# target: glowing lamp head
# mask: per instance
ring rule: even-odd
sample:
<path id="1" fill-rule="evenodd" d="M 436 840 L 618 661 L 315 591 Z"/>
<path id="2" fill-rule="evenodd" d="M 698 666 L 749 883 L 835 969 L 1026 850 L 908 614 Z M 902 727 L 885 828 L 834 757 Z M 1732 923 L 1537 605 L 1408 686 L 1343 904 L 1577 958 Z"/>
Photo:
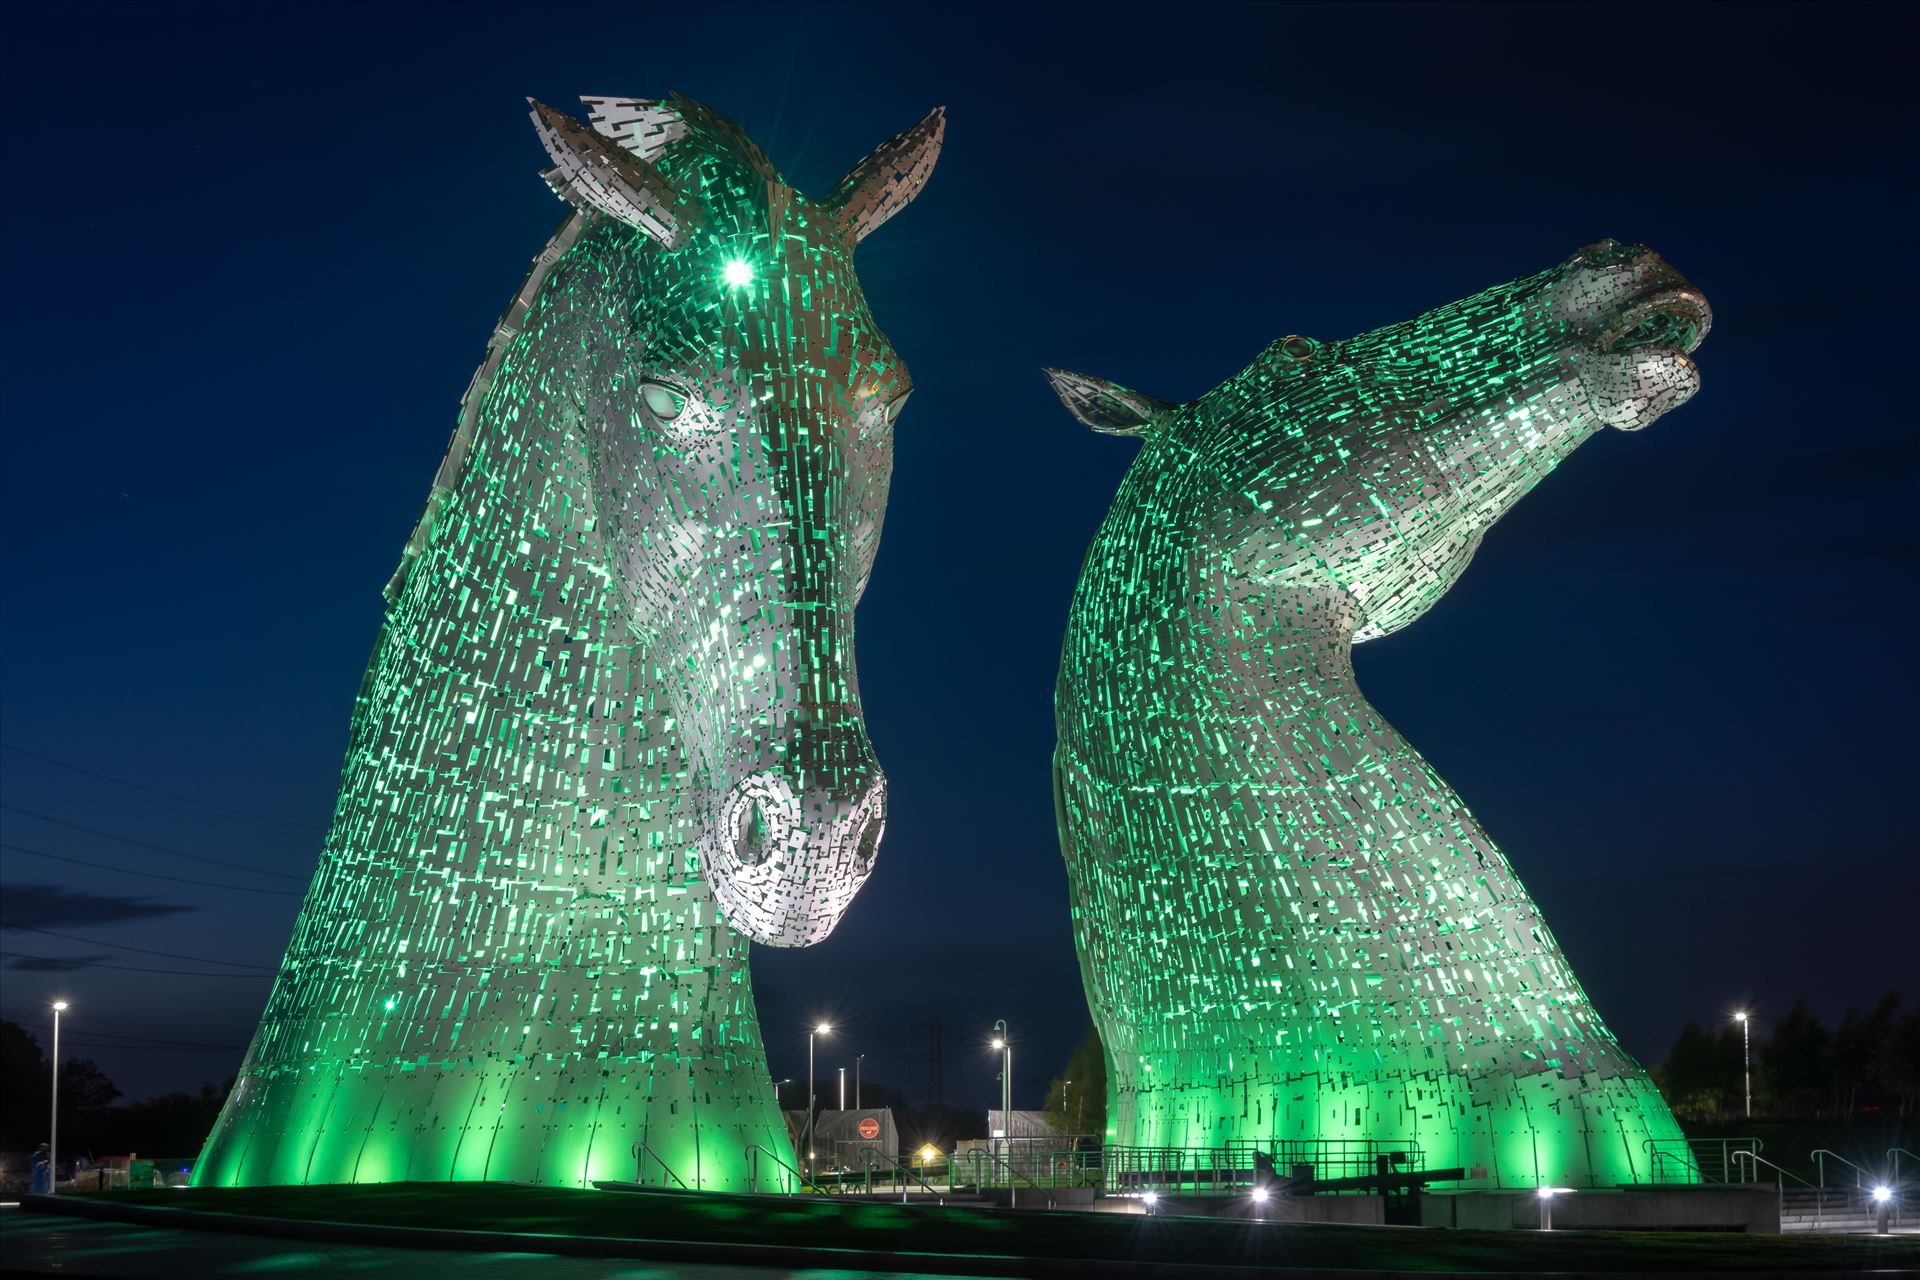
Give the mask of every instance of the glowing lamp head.
<path id="1" fill-rule="evenodd" d="M 69 1007 L 67 1001 L 63 1000 L 55 1000 L 50 1007 L 57 1012 L 64 1011 Z"/>
<path id="2" fill-rule="evenodd" d="M 823 1035 L 830 1034 L 832 1030 L 831 1025 L 823 1022 L 817 1025 L 814 1029 L 816 1034 Z"/>
<path id="3" fill-rule="evenodd" d="M 1748 1014 L 1744 1011 L 1739 1011 L 1734 1014 L 1734 1019 L 1739 1022 L 1745 1022 L 1748 1018 Z"/>
<path id="4" fill-rule="evenodd" d="M 1557 1194 L 1558 1188 L 1544 1186 L 1537 1189 L 1537 1195 L 1542 1199 L 1551 1199 Z"/>
<path id="5" fill-rule="evenodd" d="M 1269 1197 L 1269 1192 L 1267 1188 L 1257 1186 L 1251 1190 L 1251 1198 L 1254 1203 L 1259 1204 L 1265 1203 Z"/>
<path id="6" fill-rule="evenodd" d="M 752 267 L 745 261 L 736 259 L 726 262 L 723 271 L 723 278 L 726 285 L 733 288 L 741 288 L 751 283 L 754 275 Z"/>
<path id="7" fill-rule="evenodd" d="M 1157 1193 L 1153 1191 L 1145 1191 L 1142 1196 L 1143 1202 L 1150 1207 L 1157 1204 L 1159 1198 Z"/>
<path id="8" fill-rule="evenodd" d="M 991 1047 L 996 1050 L 1004 1049 L 1005 1045 L 1005 1041 L 1000 1038 L 996 1038 L 991 1041 Z"/>
<path id="9" fill-rule="evenodd" d="M 1892 1189 L 1885 1185 L 1876 1185 L 1872 1191 L 1872 1197 L 1875 1203 L 1886 1203 L 1892 1198 Z"/>

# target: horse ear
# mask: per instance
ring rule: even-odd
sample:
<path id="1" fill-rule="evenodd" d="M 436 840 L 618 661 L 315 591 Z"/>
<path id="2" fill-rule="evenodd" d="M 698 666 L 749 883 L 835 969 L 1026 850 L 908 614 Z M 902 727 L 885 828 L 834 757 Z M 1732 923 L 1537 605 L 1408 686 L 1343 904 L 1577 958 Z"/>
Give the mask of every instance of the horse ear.
<path id="1" fill-rule="evenodd" d="M 687 242 L 697 218 L 696 210 L 661 174 L 638 156 L 565 114 L 530 98 L 533 122 L 542 143 L 555 165 L 541 175 L 559 197 L 576 208 L 599 212 L 643 232 L 667 249 L 677 249 Z"/>
<path id="2" fill-rule="evenodd" d="M 937 107 L 919 123 L 881 146 L 847 173 L 824 202 L 843 230 L 858 243 L 917 196 L 938 159 L 944 136 L 944 107 Z"/>
<path id="3" fill-rule="evenodd" d="M 1094 376 L 1048 367 L 1045 372 L 1054 390 L 1070 413 L 1083 424 L 1100 433 L 1121 436 L 1141 436 L 1177 406 Z"/>

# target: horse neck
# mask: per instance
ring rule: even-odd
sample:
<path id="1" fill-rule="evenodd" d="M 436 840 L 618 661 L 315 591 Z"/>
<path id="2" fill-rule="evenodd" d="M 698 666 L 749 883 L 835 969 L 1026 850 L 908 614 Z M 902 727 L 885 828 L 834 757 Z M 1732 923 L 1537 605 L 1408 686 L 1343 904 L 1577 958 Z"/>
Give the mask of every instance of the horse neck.
<path id="1" fill-rule="evenodd" d="M 1137 777 L 1176 785 L 1269 775 L 1307 757 L 1325 754 L 1330 736 L 1407 749 L 1354 683 L 1351 650 L 1362 613 L 1352 599 L 1336 589 L 1276 591 L 1223 576 L 1198 547 L 1191 524 L 1177 518 L 1187 496 L 1178 468 L 1144 456 L 1129 475 L 1089 553 L 1070 616 L 1056 703 L 1059 737 L 1068 750 L 1089 763 L 1103 759 Z"/>

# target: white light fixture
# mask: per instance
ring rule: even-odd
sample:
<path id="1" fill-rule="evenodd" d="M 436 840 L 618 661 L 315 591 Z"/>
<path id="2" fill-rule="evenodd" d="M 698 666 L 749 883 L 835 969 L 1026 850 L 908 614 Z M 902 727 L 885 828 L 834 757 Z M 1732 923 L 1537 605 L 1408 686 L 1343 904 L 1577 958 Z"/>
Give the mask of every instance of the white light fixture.
<path id="1" fill-rule="evenodd" d="M 1883 1185 L 1873 1187 L 1872 1198 L 1877 1203 L 1886 1203 L 1892 1198 L 1892 1191 L 1890 1187 Z"/>
<path id="2" fill-rule="evenodd" d="M 1251 1198 L 1256 1203 L 1265 1203 L 1270 1195 L 1268 1191 L 1265 1187 L 1255 1186 L 1251 1192 Z"/>

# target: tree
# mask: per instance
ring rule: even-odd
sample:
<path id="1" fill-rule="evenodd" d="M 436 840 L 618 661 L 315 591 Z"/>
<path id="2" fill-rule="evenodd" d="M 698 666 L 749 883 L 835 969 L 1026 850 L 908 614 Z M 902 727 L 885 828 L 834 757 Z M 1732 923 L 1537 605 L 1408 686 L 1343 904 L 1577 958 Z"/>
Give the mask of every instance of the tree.
<path id="1" fill-rule="evenodd" d="M 1048 1123 L 1061 1133 L 1077 1135 L 1105 1135 L 1107 1079 L 1104 1050 L 1096 1028 L 1089 1025 L 1063 1072 L 1052 1079 L 1043 1110 Z"/>
<path id="2" fill-rule="evenodd" d="M 1837 1114 L 1844 1117 L 1851 1116 L 1857 1111 L 1863 1090 L 1873 1089 L 1874 1065 L 1896 1022 L 1900 1000 L 1898 992 L 1890 992 L 1864 1017 L 1855 1009 L 1849 1008 L 1833 1038 L 1832 1067 L 1833 1098 Z"/>
<path id="3" fill-rule="evenodd" d="M 1831 1037 L 1809 1009 L 1805 997 L 1796 1001 L 1786 1018 L 1777 1023 L 1758 1051 L 1766 1090 L 1776 1114 L 1787 1116 L 1819 1116 L 1824 1110 L 1822 1102 L 1830 1096 L 1831 1066 Z"/>
<path id="4" fill-rule="evenodd" d="M 1717 1041 L 1696 1022 L 1687 1022 L 1665 1059 L 1653 1068 L 1653 1076 L 1669 1106 L 1676 1114 L 1688 1119 L 1707 1120 L 1717 1117 L 1724 1107 L 1724 1098 L 1720 1090 L 1723 1072 L 1717 1059 L 1721 1050 Z"/>
<path id="5" fill-rule="evenodd" d="M 49 1084 L 47 1059 L 36 1038 L 17 1022 L 0 1021 L 0 1150 L 29 1150 L 46 1138 Z"/>

